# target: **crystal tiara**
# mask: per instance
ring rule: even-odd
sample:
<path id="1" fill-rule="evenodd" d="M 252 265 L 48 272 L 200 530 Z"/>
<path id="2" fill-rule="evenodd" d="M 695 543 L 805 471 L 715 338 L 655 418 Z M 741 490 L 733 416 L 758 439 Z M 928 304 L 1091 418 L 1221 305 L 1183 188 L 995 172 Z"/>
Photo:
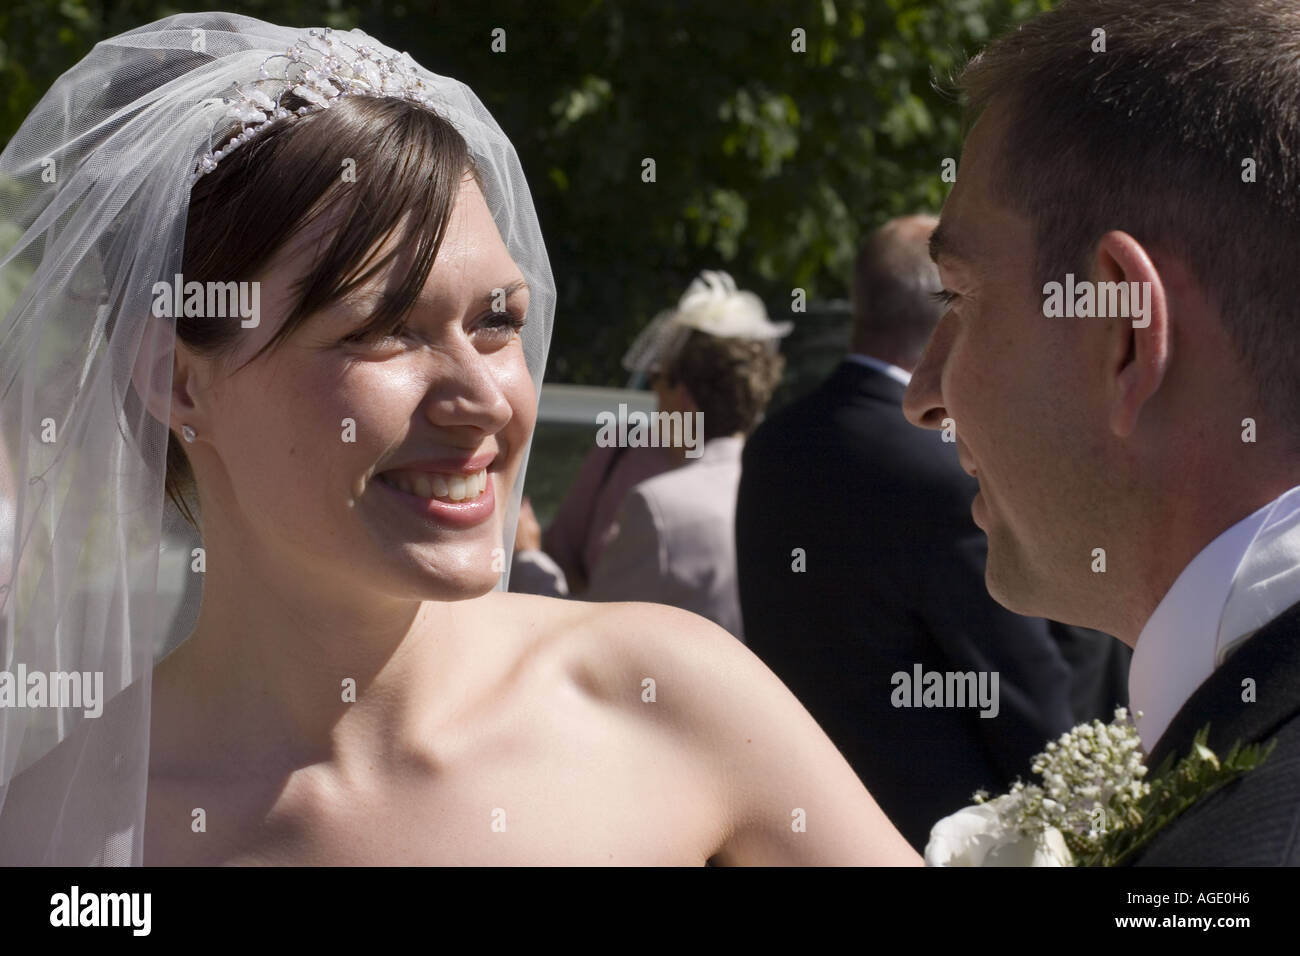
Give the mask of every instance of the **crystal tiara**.
<path id="1" fill-rule="evenodd" d="M 233 93 L 215 100 L 228 105 L 222 120 L 234 119 L 243 126 L 214 151 L 210 133 L 207 152 L 199 160 L 190 184 L 214 169 L 222 159 L 275 123 L 329 108 L 343 96 L 359 94 L 405 99 L 433 109 L 428 86 L 415 72 L 415 64 L 406 52 L 392 57 L 362 43 L 354 47 L 338 38 L 333 29 L 310 29 L 307 36 L 280 54 L 270 55 L 261 65 L 258 79 L 243 85 L 235 84 Z M 292 111 L 280 105 L 281 98 L 290 92 L 309 103 Z M 285 60 L 283 74 L 273 76 L 267 65 L 277 60 Z"/>

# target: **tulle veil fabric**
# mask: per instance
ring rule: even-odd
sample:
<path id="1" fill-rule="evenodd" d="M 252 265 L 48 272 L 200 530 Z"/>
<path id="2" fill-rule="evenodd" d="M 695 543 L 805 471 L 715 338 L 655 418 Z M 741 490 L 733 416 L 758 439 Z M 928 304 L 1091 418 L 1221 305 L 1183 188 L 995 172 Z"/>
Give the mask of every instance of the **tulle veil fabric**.
<path id="1" fill-rule="evenodd" d="M 0 156 L 0 591 L 0 864 L 139 865 L 143 859 L 152 665 L 194 624 L 202 577 L 189 569 L 197 538 L 164 497 L 167 430 L 141 399 L 170 393 L 174 329 L 148 325 L 153 284 L 180 274 L 191 177 L 200 158 L 234 129 L 220 97 L 257 77 L 263 61 L 306 37 L 307 29 L 279 27 L 245 16 L 213 12 L 175 15 L 101 42 L 49 89 Z M 461 131 L 478 166 L 486 200 L 508 249 L 532 288 L 523 346 L 535 386 L 540 391 L 555 309 L 554 283 L 523 169 L 507 137 L 468 86 L 411 64 L 430 88 L 439 112 Z M 505 588 L 527 457 L 504 521 Z M 396 56 L 398 52 L 356 30 L 337 37 Z M 95 714 L 95 681 L 102 681 Z"/>

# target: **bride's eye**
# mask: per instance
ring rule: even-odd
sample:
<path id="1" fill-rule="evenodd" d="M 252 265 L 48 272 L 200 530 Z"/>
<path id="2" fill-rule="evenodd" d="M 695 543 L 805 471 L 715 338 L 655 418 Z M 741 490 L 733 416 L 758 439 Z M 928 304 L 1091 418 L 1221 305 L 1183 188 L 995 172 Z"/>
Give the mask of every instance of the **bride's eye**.
<path id="1" fill-rule="evenodd" d="M 507 311 L 501 312 L 492 312 L 486 315 L 478 327 L 487 333 L 489 337 L 507 339 L 520 332 L 526 324 L 525 316 L 515 311 Z"/>
<path id="2" fill-rule="evenodd" d="M 405 327 L 386 333 L 376 330 L 354 332 L 340 339 L 340 344 L 352 345 L 374 350 L 394 349 L 401 346 L 406 332 Z"/>
<path id="3" fill-rule="evenodd" d="M 960 295 L 945 289 L 940 289 L 939 291 L 931 293 L 931 298 L 946 306 L 951 304 Z"/>

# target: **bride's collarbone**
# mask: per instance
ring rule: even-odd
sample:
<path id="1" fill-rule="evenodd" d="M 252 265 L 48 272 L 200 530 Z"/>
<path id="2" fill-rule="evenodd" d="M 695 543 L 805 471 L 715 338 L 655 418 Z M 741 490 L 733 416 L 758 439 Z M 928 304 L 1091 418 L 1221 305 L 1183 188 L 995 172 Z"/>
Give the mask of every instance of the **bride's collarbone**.
<path id="1" fill-rule="evenodd" d="M 328 773 L 295 774 L 291 782 L 208 789 L 196 785 L 177 788 L 153 804 L 145 847 L 152 864 L 493 864 L 634 863 L 701 864 L 716 850 L 722 828 L 704 789 L 689 771 L 674 769 L 675 756 L 654 741 L 626 735 L 613 747 L 608 733 L 585 735 L 568 726 L 568 739 L 557 741 L 544 732 L 523 732 L 502 747 L 489 747 L 414 779 L 395 782 L 374 779 L 352 788 L 335 786 Z"/>
<path id="2" fill-rule="evenodd" d="M 725 828 L 693 753 L 644 703 L 639 682 L 622 687 L 633 675 L 613 644 L 602 641 L 600 615 L 579 614 L 557 630 L 540 624 L 496 679 L 469 693 L 463 713 L 444 727 L 421 757 L 397 772 L 378 755 L 374 774 L 319 765 L 276 778 L 152 783 L 150 836 L 155 842 L 154 862 L 234 863 L 512 863 L 704 863 Z"/>

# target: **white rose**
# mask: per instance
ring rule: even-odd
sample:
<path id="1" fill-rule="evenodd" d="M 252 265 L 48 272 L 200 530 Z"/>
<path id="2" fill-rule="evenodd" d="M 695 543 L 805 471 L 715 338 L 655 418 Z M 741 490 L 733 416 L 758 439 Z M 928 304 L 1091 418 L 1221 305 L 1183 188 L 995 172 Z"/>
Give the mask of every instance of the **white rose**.
<path id="1" fill-rule="evenodd" d="M 926 866 L 1073 866 L 1073 859 L 1061 833 L 1053 827 L 1028 837 L 1003 821 L 1002 812 L 1013 798 L 1008 794 L 986 803 L 965 808 L 939 821 L 932 829 L 924 856 Z"/>

